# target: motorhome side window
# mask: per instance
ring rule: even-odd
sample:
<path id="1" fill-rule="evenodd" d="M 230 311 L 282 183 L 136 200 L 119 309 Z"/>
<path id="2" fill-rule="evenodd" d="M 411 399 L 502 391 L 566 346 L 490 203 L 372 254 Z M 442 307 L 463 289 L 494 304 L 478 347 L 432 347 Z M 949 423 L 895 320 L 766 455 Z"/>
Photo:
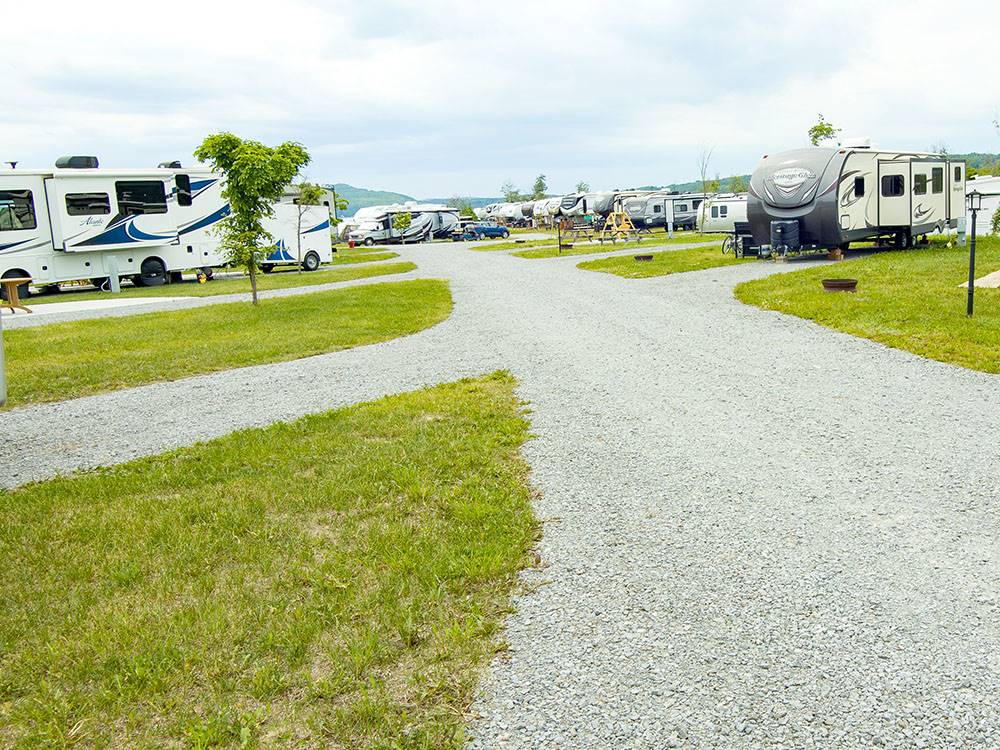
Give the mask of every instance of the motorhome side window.
<path id="1" fill-rule="evenodd" d="M 120 181 L 115 183 L 119 212 L 128 215 L 158 214 L 167 212 L 165 187 L 162 181 Z"/>
<path id="2" fill-rule="evenodd" d="M 654 213 L 661 213 L 661 206 L 659 205 L 654 205 L 653 209 Z"/>
<path id="3" fill-rule="evenodd" d="M 32 195 L 31 191 L 25 190 L 23 191 L 0 191 L 0 231 L 13 231 L 29 229 L 35 229 L 37 226 Z"/>
<path id="4" fill-rule="evenodd" d="M 896 197 L 904 195 L 905 191 L 905 181 L 903 175 L 884 175 L 881 180 L 881 193 L 883 197 Z"/>
<path id="5" fill-rule="evenodd" d="M 104 215 L 111 213 L 110 200 L 108 193 L 69 193 L 65 197 L 66 211 L 69 216 Z"/>
<path id="6" fill-rule="evenodd" d="M 944 188 L 944 168 L 940 167 L 932 168 L 932 192 L 935 194 L 939 194 L 943 192 Z"/>
<path id="7" fill-rule="evenodd" d="M 856 177 L 854 180 L 854 193 L 855 197 L 863 197 L 865 193 L 865 177 Z"/>
<path id="8" fill-rule="evenodd" d="M 927 192 L 927 188 L 928 178 L 926 174 L 915 174 L 913 177 L 913 191 L 915 195 L 925 195 Z"/>
<path id="9" fill-rule="evenodd" d="M 189 175 L 178 174 L 175 178 L 175 183 L 177 202 L 178 206 L 186 207 L 192 205 L 192 200 L 191 181 Z"/>

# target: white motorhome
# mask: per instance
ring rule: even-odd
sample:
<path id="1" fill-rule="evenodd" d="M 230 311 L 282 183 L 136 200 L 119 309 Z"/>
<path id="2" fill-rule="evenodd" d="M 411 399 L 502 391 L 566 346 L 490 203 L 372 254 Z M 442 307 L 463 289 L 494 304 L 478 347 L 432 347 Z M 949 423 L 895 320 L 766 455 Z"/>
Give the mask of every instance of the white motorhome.
<path id="1" fill-rule="evenodd" d="M 699 230 L 703 232 L 720 232 L 731 233 L 735 231 L 735 223 L 747 223 L 747 193 L 738 194 L 719 194 L 706 199 L 699 208 L 697 225 Z"/>
<path id="2" fill-rule="evenodd" d="M 397 242 L 418 242 L 449 237 L 454 229 L 459 226 L 459 210 L 454 207 L 434 204 L 405 203 L 374 207 L 359 210 L 356 215 L 357 225 L 348 235 L 349 240 L 367 246 Z M 405 230 L 398 230 L 393 225 L 393 219 L 397 214 L 410 213 L 410 226 Z"/>
<path id="3" fill-rule="evenodd" d="M 878 149 L 865 145 L 826 148 L 802 148 L 764 157 L 751 177 L 747 212 L 755 245 L 782 253 L 812 248 L 819 249 L 845 248 L 851 242 L 891 236 L 899 246 L 910 246 L 917 235 L 954 228 L 965 213 L 965 162 L 950 160 L 946 155 Z"/>
<path id="4" fill-rule="evenodd" d="M 31 277 L 35 286 L 54 286 L 67 281 L 89 280 L 101 287 L 113 273 L 140 286 L 155 286 L 178 279 L 181 271 L 199 268 L 210 270 L 226 262 L 217 237 L 210 231 L 231 209 L 222 198 L 220 176 L 204 168 L 185 170 L 175 163 L 155 169 L 100 169 L 95 157 L 65 157 L 51 170 L 0 169 L 0 277 Z M 267 260 L 269 265 L 300 262 L 311 271 L 332 258 L 328 209 L 324 206 L 304 206 L 300 223 L 298 205 L 276 204 L 274 217 L 265 224 L 275 238 L 275 248 Z M 28 292 L 27 285 L 18 291 Z"/>

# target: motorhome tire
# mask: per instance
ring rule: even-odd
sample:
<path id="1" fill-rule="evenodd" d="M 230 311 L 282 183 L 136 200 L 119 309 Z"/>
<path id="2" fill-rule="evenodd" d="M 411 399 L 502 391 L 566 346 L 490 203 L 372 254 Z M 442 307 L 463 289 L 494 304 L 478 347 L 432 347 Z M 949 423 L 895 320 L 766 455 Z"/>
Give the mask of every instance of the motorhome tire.
<path id="1" fill-rule="evenodd" d="M 11 269 L 4 273 L 1 278 L 8 278 L 29 277 L 30 275 L 26 271 L 19 269 Z M 17 293 L 20 299 L 27 299 L 30 295 L 29 284 L 27 282 L 17 285 Z M 7 301 L 6 289 L 0 289 L 0 296 Z"/>
<path id="2" fill-rule="evenodd" d="M 164 285 L 167 280 L 167 275 L 166 268 L 163 262 L 158 258 L 153 257 L 143 260 L 140 267 L 140 273 L 133 277 L 133 281 L 137 286 L 148 287 L 152 287 Z"/>
<path id="3" fill-rule="evenodd" d="M 364 243 L 365 245 L 370 247 L 370 246 L 374 245 L 374 241 L 372 237 L 369 237 L 365 238 Z"/>
<path id="4" fill-rule="evenodd" d="M 270 264 L 263 264 L 261 267 L 262 272 L 266 274 L 272 273 L 274 269 L 274 265 Z"/>
<path id="5" fill-rule="evenodd" d="M 316 271 L 320 266 L 320 257 L 314 252 L 308 252 L 303 261 L 303 269 L 307 271 Z"/>

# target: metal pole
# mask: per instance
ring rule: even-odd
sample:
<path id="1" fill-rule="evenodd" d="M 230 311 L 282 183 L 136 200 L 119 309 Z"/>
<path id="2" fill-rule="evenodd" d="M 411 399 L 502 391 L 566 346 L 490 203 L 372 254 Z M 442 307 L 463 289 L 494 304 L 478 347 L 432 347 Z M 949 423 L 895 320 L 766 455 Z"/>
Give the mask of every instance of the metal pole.
<path id="1" fill-rule="evenodd" d="M 970 248 L 969 273 L 967 299 L 967 316 L 971 317 L 973 314 L 974 294 L 975 272 L 976 225 L 977 209 L 971 209 L 972 221 Z"/>
<path id="2" fill-rule="evenodd" d="M 562 242 L 561 241 L 561 219 L 557 223 L 557 244 L 558 242 L 557 254 L 561 255 Z"/>
<path id="3" fill-rule="evenodd" d="M 6 403 L 7 397 L 7 389 L 3 338 L 3 315 L 0 311 L 0 408 Z"/>

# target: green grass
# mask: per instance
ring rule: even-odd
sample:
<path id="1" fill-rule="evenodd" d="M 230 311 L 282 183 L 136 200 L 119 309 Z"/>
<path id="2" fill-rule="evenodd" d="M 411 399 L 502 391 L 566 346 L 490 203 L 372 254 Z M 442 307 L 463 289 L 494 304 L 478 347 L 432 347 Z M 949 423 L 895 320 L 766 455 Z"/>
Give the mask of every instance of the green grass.
<path id="1" fill-rule="evenodd" d="M 369 252 L 345 247 L 338 249 L 329 265 L 336 265 L 365 263 L 386 260 L 399 257 L 398 253 L 390 251 L 379 251 Z"/>
<path id="2" fill-rule="evenodd" d="M 95 291 L 80 292 L 70 291 L 44 296 L 32 296 L 28 302 L 29 307 L 40 304 L 71 301 L 82 301 L 104 299 L 180 296 L 204 297 L 225 294 L 250 292 L 250 285 L 248 276 L 233 277 L 218 277 L 204 284 L 192 281 L 155 287 L 135 287 L 123 284 L 120 294 L 115 295 L 109 292 Z M 388 263 L 369 266 L 361 265 L 367 261 L 355 259 L 364 256 L 346 256 L 337 263 L 348 267 L 324 267 L 314 272 L 305 272 L 298 269 L 276 270 L 270 274 L 258 274 L 258 290 L 265 290 L 317 285 L 385 275 L 405 273 L 416 269 L 416 265 L 409 262 Z M 395 253 L 377 253 L 389 257 L 396 257 Z"/>
<path id="3" fill-rule="evenodd" d="M 740 284 L 734 293 L 745 303 L 806 318 L 827 327 L 872 340 L 925 357 L 991 373 L 1000 373 L 1000 290 L 976 288 L 974 318 L 965 317 L 967 290 L 958 286 L 968 279 L 968 247 L 947 248 L 943 240 L 935 240 L 930 247 L 882 253 L 839 263 L 834 266 L 815 267 Z M 984 238 L 977 242 L 976 278 L 1000 268 L 1000 238 Z M 858 293 L 825 293 L 820 286 L 822 278 L 858 278 Z"/>
<path id="4" fill-rule="evenodd" d="M 652 253 L 654 260 L 641 262 L 635 260 L 632 254 L 612 257 L 579 263 L 577 267 L 585 270 L 609 273 L 627 278 L 644 278 L 681 273 L 749 262 L 754 259 L 736 258 L 731 254 L 723 254 L 720 245 L 709 246 Z M 648 254 L 641 249 L 635 254 Z"/>
<path id="5" fill-rule="evenodd" d="M 552 239 L 537 239 L 535 240 L 525 240 L 518 242 L 513 240 L 503 241 L 493 241 L 487 240 L 471 242 L 469 247 L 473 250 L 483 252 L 487 252 L 529 248 L 552 244 Z"/>
<path id="6" fill-rule="evenodd" d="M 652 248 L 681 244 L 718 241 L 724 235 L 688 233 L 671 239 L 663 235 L 644 235 L 640 244 L 633 241 L 626 243 L 620 241 L 613 244 L 609 242 L 602 243 L 573 243 L 573 247 L 564 247 L 560 253 L 557 246 L 550 243 L 546 246 L 512 253 L 513 256 L 529 259 L 535 259 L 612 252 L 618 250 L 633 249 L 638 253 L 643 253 Z"/>
<path id="7" fill-rule="evenodd" d="M 6 331 L 5 336 L 9 406 L 71 398 L 143 384 L 251 365 L 290 360 L 395 338 L 420 331 L 445 319 L 451 313 L 452 301 L 446 281 L 418 280 L 361 286 L 260 301 L 258 308 L 247 302 L 218 304 L 185 310 L 70 322 Z"/>
<path id="8" fill-rule="evenodd" d="M 18 749 L 67 747 L 284 748 L 461 748 L 464 719 L 480 672 L 502 645 L 501 625 L 518 570 L 526 565 L 538 530 L 530 509 L 526 467 L 518 454 L 528 429 L 508 375 L 494 374 L 234 435 L 112 468 L 0 492 L 0 745 Z"/>

